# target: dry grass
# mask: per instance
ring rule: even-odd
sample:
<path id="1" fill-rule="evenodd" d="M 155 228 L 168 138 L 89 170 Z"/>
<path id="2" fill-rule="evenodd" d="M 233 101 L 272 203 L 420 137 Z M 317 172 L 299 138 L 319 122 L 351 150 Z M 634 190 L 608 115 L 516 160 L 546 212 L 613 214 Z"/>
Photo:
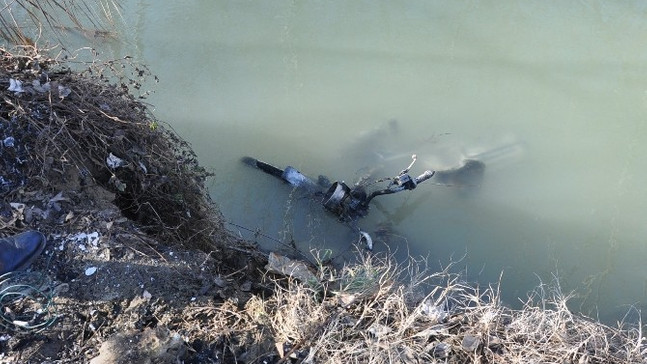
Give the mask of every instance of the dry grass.
<path id="1" fill-rule="evenodd" d="M 0 38 L 17 45 L 25 45 L 36 46 L 45 27 L 50 31 L 59 43 L 63 43 L 66 34 L 72 32 L 77 33 L 87 38 L 110 37 L 114 35 L 113 29 L 116 16 L 121 16 L 119 4 L 113 0 L 77 1 L 47 0 L 16 0 L 12 1 L 5 1 L 0 7 Z"/>
<path id="2" fill-rule="evenodd" d="M 225 230 L 222 220 L 211 200 L 205 187 L 205 181 L 211 174 L 200 165 L 190 145 L 183 140 L 169 127 L 159 122 L 135 94 L 139 92 L 144 78 L 150 75 L 145 67 L 133 64 L 127 59 L 87 64 L 84 72 L 73 72 L 68 68 L 69 60 L 60 61 L 41 54 L 35 48 L 25 47 L 11 51 L 0 48 L 0 138 L 11 138 L 13 147 L 4 149 L 6 153 L 13 153 L 0 161 L 4 171 L 0 186 L 0 192 L 11 197 L 26 188 L 41 190 L 56 189 L 52 181 L 64 180 L 78 180 L 79 187 L 98 184 L 114 194 L 115 203 L 127 217 L 137 222 L 147 232 L 170 244 L 179 244 L 208 250 L 214 247 L 214 236 Z M 19 91 L 8 90 L 11 84 L 21 82 Z"/>
<path id="3" fill-rule="evenodd" d="M 317 363 L 644 363 L 646 349 L 639 324 L 631 328 L 613 328 L 571 312 L 567 306 L 569 297 L 562 294 L 558 286 L 549 287 L 542 285 L 532 293 L 522 309 L 512 310 L 501 305 L 497 288 L 489 287 L 483 290 L 461 282 L 459 277 L 446 271 L 434 273 L 418 271 L 419 263 L 413 263 L 405 268 L 395 265 L 392 260 L 363 254 L 359 262 L 337 270 L 323 269 L 318 272 L 323 283 L 315 287 L 292 280 L 274 279 L 275 293 L 270 298 L 253 297 L 242 309 L 231 303 L 211 310 L 213 326 L 208 329 L 226 343 L 223 358 L 240 359 L 251 362 L 271 361 Z M 401 281 L 403 275 L 414 278 Z"/>

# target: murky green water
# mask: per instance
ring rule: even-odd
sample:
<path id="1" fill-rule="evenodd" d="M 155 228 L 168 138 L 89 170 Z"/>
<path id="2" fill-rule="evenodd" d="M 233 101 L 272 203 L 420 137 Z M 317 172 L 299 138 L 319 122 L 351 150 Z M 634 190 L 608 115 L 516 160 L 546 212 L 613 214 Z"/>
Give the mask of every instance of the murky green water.
<path id="1" fill-rule="evenodd" d="M 345 251 L 358 237 L 329 217 L 314 202 L 238 161 L 247 154 L 283 166 L 291 164 L 305 173 L 352 181 L 383 156 L 384 174 L 393 174 L 406 166 L 411 152 L 421 158 L 413 171 L 455 165 L 463 157 L 506 146 L 501 155 L 487 155 L 484 185 L 474 193 L 430 183 L 410 192 L 384 197 L 360 225 L 370 233 L 387 224 L 396 235 L 387 246 L 378 240 L 376 250 L 396 249 L 399 255 L 427 255 L 432 265 L 457 261 L 469 279 L 485 283 L 501 281 L 504 300 L 513 305 L 533 287 L 557 274 L 565 291 L 575 290 L 581 297 L 574 306 L 608 321 L 620 320 L 631 304 L 643 307 L 647 301 L 647 230 L 645 223 L 647 204 L 645 157 L 647 153 L 647 6 L 644 2 L 472 1 L 434 2 L 287 1 L 257 2 L 135 0 L 125 1 L 123 41 L 107 45 L 109 54 L 130 55 L 148 64 L 161 81 L 150 100 L 159 116 L 193 144 L 203 164 L 213 168 L 217 176 L 210 189 L 228 221 L 266 235 L 257 237 L 268 249 L 282 248 L 273 239 L 293 242 L 306 251 L 310 246 Z M 399 132 L 366 143 L 361 133 L 384 125 L 391 119 L 398 120 Z M 250 232 L 240 229 L 243 236 L 254 237 Z"/>

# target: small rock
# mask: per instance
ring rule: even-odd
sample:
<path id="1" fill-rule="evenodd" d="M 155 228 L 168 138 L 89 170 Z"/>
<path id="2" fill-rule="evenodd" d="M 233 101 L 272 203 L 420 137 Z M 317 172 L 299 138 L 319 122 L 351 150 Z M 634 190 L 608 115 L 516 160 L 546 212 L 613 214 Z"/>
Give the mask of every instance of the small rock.
<path id="1" fill-rule="evenodd" d="M 438 358 L 442 359 L 448 357 L 452 346 L 446 343 L 442 342 L 438 344 L 432 349 L 432 355 L 434 358 Z"/>
<path id="2" fill-rule="evenodd" d="M 393 330 L 390 327 L 376 323 L 374 323 L 368 328 L 368 332 L 372 334 L 375 338 L 379 338 L 388 334 Z"/>
<path id="3" fill-rule="evenodd" d="M 20 93 L 24 92 L 24 90 L 22 86 L 22 81 L 11 78 L 10 79 L 10 86 L 7 91 L 11 91 L 16 93 Z"/>
<path id="4" fill-rule="evenodd" d="M 71 91 L 71 89 L 70 88 L 59 85 L 58 88 L 59 97 L 62 99 L 70 95 Z"/>
<path id="5" fill-rule="evenodd" d="M 10 203 L 9 205 L 20 214 L 22 214 L 26 206 L 25 204 L 19 203 Z"/>
<path id="6" fill-rule="evenodd" d="M 240 285 L 240 290 L 244 292 L 247 292 L 251 291 L 252 287 L 252 283 L 251 281 L 247 281 Z"/>
<path id="7" fill-rule="evenodd" d="M 111 153 L 110 152 L 108 156 L 106 159 L 106 163 L 109 168 L 113 169 L 113 170 L 126 164 L 122 159 L 116 156 Z"/>
<path id="8" fill-rule="evenodd" d="M 42 93 L 49 92 L 50 90 L 50 84 L 49 82 L 41 83 L 41 81 L 36 79 L 32 81 L 32 86 L 36 92 Z"/>
<path id="9" fill-rule="evenodd" d="M 90 276 L 96 273 L 97 269 L 97 267 L 88 267 L 85 271 L 85 275 L 88 276 Z"/>
<path id="10" fill-rule="evenodd" d="M 273 252 L 269 254 L 268 263 L 264 268 L 269 272 L 284 275 L 298 280 L 305 283 L 308 282 L 317 282 L 316 276 L 310 271 L 305 263 L 287 258 Z"/>
<path id="11" fill-rule="evenodd" d="M 480 343 L 480 338 L 476 336 L 467 334 L 463 337 L 462 344 L 461 343 L 462 347 L 465 351 L 471 352 L 475 351 L 478 347 Z"/>
<path id="12" fill-rule="evenodd" d="M 347 293 L 341 293 L 337 295 L 338 304 L 342 306 L 343 307 L 347 307 L 354 303 L 358 298 L 356 295 Z"/>
<path id="13" fill-rule="evenodd" d="M 216 276 L 214 279 L 214 284 L 221 288 L 223 288 L 227 286 L 227 281 L 220 276 Z"/>
<path id="14" fill-rule="evenodd" d="M 167 329 L 162 327 L 158 327 L 153 329 L 148 328 L 142 332 L 129 331 L 115 335 L 103 343 L 99 349 L 100 355 L 90 361 L 91 364 L 114 364 L 125 363 L 170 364 L 181 363 L 186 353 L 186 348 L 182 339 L 178 333 L 172 333 Z"/>
<path id="15" fill-rule="evenodd" d="M 15 143 L 15 141 L 14 137 L 10 136 L 6 138 L 5 138 L 3 142 L 4 146 L 9 148 L 10 147 L 14 147 Z"/>
<path id="16" fill-rule="evenodd" d="M 415 335 L 415 336 L 424 337 L 432 337 L 444 335 L 449 335 L 449 331 L 447 327 L 445 325 L 439 324 L 441 325 L 435 325 L 421 331 L 416 334 Z"/>

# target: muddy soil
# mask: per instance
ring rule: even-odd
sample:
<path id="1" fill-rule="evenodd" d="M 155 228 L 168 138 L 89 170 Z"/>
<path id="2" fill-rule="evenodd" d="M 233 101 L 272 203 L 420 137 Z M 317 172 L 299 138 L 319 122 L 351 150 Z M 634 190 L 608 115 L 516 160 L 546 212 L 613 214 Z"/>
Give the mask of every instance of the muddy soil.
<path id="1" fill-rule="evenodd" d="M 210 311 L 227 300 L 237 302 L 242 306 L 253 295 L 271 293 L 262 281 L 262 257 L 249 246 L 226 234 L 220 238 L 236 250 L 234 254 L 218 249 L 207 251 L 165 245 L 145 234 L 113 204 L 114 195 L 100 186 L 80 187 L 73 176 L 60 180 L 51 191 L 26 191 L 10 201 L 4 201 L 3 231 L 37 229 L 45 233 L 48 239 L 46 250 L 27 272 L 11 275 L 2 287 L 27 281 L 36 281 L 41 292 L 52 292 L 50 312 L 40 321 L 53 320 L 40 330 L 25 330 L 6 321 L 0 337 L 0 363 L 84 363 L 98 357 L 93 363 L 139 362 L 172 363 L 182 360 L 186 363 L 220 363 L 222 358 L 227 356 L 221 343 L 210 340 L 219 335 L 209 331 Z M 115 340 L 119 342 L 116 360 L 109 359 Z M 161 346 L 159 355 L 151 351 L 155 345 Z M 142 341 L 142 333 L 153 337 Z"/>

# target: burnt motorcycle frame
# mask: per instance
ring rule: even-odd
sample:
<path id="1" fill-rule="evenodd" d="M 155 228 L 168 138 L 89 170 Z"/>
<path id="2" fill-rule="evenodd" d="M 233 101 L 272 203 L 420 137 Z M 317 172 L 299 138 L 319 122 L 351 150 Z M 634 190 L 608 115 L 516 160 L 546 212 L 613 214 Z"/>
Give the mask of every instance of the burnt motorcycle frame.
<path id="1" fill-rule="evenodd" d="M 358 183 L 350 187 L 343 181 L 335 181 L 331 185 L 327 178 L 320 176 L 316 182 L 289 165 L 283 170 L 271 164 L 249 157 L 245 157 L 241 160 L 246 164 L 257 168 L 268 174 L 272 175 L 293 186 L 306 188 L 312 191 L 315 196 L 321 196 L 321 203 L 326 210 L 344 222 L 354 222 L 368 214 L 370 202 L 376 197 L 384 195 L 397 193 L 402 191 L 415 189 L 420 184 L 434 176 L 435 171 L 427 170 L 415 178 L 408 173 L 418 159 L 414 154 L 410 165 L 401 171 L 396 176 L 379 180 L 374 183 L 389 182 L 385 188 L 377 189 L 369 193 L 364 184 Z"/>

